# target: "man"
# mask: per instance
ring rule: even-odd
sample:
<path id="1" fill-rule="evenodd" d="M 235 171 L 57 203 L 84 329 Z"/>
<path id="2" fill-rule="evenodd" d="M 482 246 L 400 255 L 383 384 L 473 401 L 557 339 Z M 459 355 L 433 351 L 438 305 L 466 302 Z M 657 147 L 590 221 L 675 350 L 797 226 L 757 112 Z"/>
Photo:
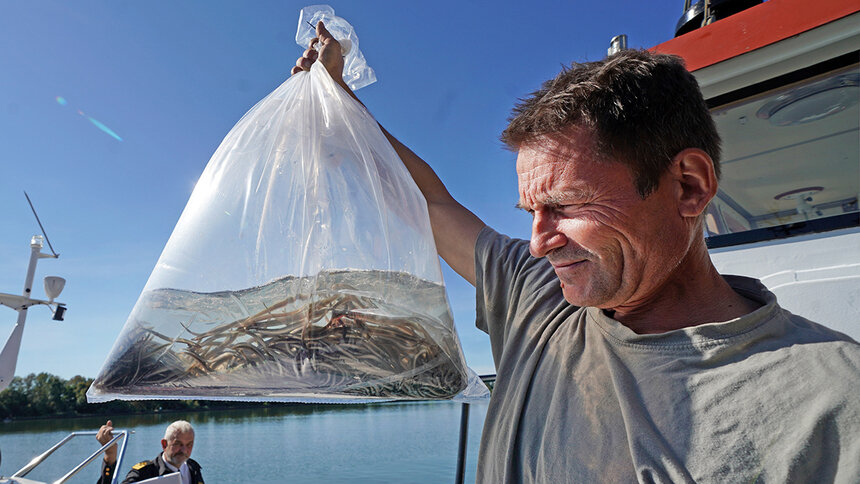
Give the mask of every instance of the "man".
<path id="1" fill-rule="evenodd" d="M 122 482 L 123 484 L 141 481 L 156 477 L 179 472 L 183 484 L 204 484 L 201 472 L 201 467 L 197 462 L 190 458 L 194 442 L 194 430 L 188 421 L 180 420 L 172 423 L 167 427 L 164 437 L 161 441 L 163 452 L 154 459 L 149 461 L 143 461 L 134 465 Z M 117 458 L 117 446 L 113 445 L 105 451 L 101 475 L 98 484 L 109 484 L 112 479 Z M 104 445 L 112 439 L 112 421 L 108 420 L 106 424 L 100 427 L 96 437 L 100 444 Z"/>
<path id="2" fill-rule="evenodd" d="M 702 234 L 705 209 L 718 190 L 720 140 L 696 82 L 677 57 L 626 50 L 599 62 L 571 66 L 517 107 L 502 139 L 518 153 L 519 206 L 533 215 L 531 241 L 512 240 L 493 231 L 453 199 L 430 168 L 397 140 L 387 135 L 426 198 L 439 254 L 477 289 L 477 326 L 489 334 L 498 375 L 485 422 L 478 462 L 477 482 L 855 482 L 860 473 L 860 347 L 852 339 L 780 309 L 773 294 L 756 280 L 719 274 L 711 263 Z M 308 49 L 292 71 L 295 75 L 318 60 L 341 86 L 342 61 L 337 43 L 321 24 L 318 28 L 320 52 Z"/>

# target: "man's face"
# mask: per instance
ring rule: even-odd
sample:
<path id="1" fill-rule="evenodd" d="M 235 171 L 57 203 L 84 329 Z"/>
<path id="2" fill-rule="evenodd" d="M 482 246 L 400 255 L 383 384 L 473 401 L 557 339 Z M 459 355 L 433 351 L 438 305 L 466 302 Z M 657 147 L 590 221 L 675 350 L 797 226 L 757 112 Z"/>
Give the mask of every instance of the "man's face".
<path id="1" fill-rule="evenodd" d="M 633 177 L 628 167 L 620 162 L 598 159 L 591 132 L 584 128 L 572 128 L 561 134 L 537 139 L 520 147 L 517 164 L 520 197 L 519 206 L 534 215 L 530 251 L 534 257 L 546 257 L 553 266 L 560 281 L 565 299 L 573 305 L 613 309 L 641 307 L 652 298 L 669 273 L 677 266 L 689 243 L 686 234 L 690 231 L 679 215 L 675 198 L 677 191 L 664 177 L 656 191 L 643 200 L 635 189 Z"/>
<path id="2" fill-rule="evenodd" d="M 194 442 L 194 432 L 185 432 L 183 433 L 177 433 L 169 440 L 162 439 L 163 457 L 167 462 L 176 467 L 180 466 L 190 457 Z"/>

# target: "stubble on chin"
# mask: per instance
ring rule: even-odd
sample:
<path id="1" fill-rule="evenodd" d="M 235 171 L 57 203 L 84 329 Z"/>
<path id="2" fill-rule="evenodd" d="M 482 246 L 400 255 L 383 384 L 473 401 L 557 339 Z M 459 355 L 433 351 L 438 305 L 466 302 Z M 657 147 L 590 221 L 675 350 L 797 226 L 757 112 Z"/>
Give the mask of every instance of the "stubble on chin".
<path id="1" fill-rule="evenodd" d="M 617 284 L 605 277 L 600 277 L 605 274 L 592 274 L 587 280 L 577 284 L 567 283 L 559 277 L 560 288 L 566 301 L 572 305 L 579 307 L 594 307 L 604 309 L 609 309 L 610 302 L 616 294 L 618 288 Z"/>

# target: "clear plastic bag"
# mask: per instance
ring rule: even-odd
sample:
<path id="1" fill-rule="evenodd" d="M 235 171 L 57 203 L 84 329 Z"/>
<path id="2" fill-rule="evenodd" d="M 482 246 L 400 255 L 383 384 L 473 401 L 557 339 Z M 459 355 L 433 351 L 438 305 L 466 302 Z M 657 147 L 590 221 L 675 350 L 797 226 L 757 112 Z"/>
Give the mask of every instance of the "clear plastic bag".
<path id="1" fill-rule="evenodd" d="M 316 37 L 315 27 L 319 21 L 323 21 L 327 29 L 340 44 L 344 58 L 344 67 L 342 77 L 348 86 L 354 91 L 377 81 L 374 70 L 368 66 L 359 46 L 358 37 L 353 27 L 344 19 L 335 15 L 334 9 L 327 5 L 315 5 L 303 8 L 300 13 L 296 37 L 297 44 L 304 49 L 308 47 L 312 39 Z"/>
<path id="2" fill-rule="evenodd" d="M 201 399 L 338 402 L 401 399 L 451 398 L 458 394 L 483 399 L 488 392 L 465 364 L 445 292 L 424 198 L 372 116 L 334 82 L 322 65 L 315 63 L 310 71 L 294 75 L 254 107 L 232 129 L 208 163 L 142 293 L 87 396 L 90 402 L 118 399 Z"/>

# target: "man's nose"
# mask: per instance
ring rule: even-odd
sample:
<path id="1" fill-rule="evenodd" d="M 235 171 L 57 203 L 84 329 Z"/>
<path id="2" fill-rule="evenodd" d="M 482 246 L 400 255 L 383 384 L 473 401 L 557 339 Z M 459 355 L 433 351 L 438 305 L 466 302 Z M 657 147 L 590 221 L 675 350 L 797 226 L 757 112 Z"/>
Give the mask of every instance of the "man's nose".
<path id="1" fill-rule="evenodd" d="M 537 258 L 541 258 L 545 256 L 551 251 L 566 245 L 566 236 L 558 230 L 557 219 L 553 217 L 552 213 L 545 210 L 534 210 L 533 217 L 532 232 L 529 249 L 532 256 Z"/>

